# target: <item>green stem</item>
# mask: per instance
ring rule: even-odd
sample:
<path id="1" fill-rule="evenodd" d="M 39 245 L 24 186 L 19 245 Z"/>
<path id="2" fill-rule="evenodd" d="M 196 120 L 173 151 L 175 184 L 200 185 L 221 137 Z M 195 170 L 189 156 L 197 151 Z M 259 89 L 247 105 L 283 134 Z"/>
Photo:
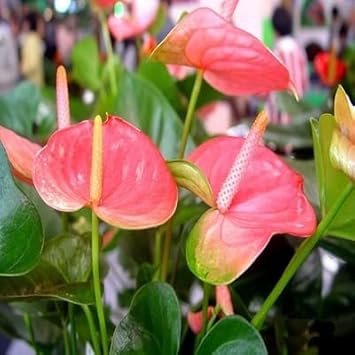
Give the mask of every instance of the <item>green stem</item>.
<path id="1" fill-rule="evenodd" d="M 202 319 L 203 325 L 202 323 L 201 340 L 205 334 L 207 329 L 208 319 L 208 311 L 209 295 L 211 287 L 212 286 L 207 283 L 204 283 L 203 286 L 203 291 L 202 310 Z"/>
<path id="2" fill-rule="evenodd" d="M 82 305 L 82 308 L 86 317 L 89 328 L 91 339 L 95 355 L 101 355 L 101 351 L 99 342 L 95 325 L 93 317 L 90 310 L 89 306 L 85 305 Z"/>
<path id="3" fill-rule="evenodd" d="M 190 132 L 193 120 L 196 105 L 201 86 L 203 79 L 203 73 L 201 70 L 197 72 L 189 103 L 185 120 L 179 149 L 178 158 L 183 159 L 184 157 L 188 139 Z"/>
<path id="4" fill-rule="evenodd" d="M 72 354 L 70 352 L 70 348 L 69 344 L 67 328 L 65 322 L 62 322 L 62 325 L 63 329 L 62 330 L 63 334 L 63 338 L 65 354 L 66 355 Z"/>
<path id="5" fill-rule="evenodd" d="M 185 154 L 186 147 L 192 124 L 197 101 L 203 79 L 203 71 L 198 71 L 196 75 L 195 80 L 190 99 L 185 119 L 182 135 L 179 148 L 178 157 L 179 159 L 183 159 Z M 162 261 L 161 272 L 161 281 L 166 281 L 168 273 L 170 252 L 173 232 L 173 219 L 170 219 L 167 224 L 166 235 L 164 241 L 164 245 Z"/>
<path id="6" fill-rule="evenodd" d="M 279 297 L 290 280 L 294 275 L 301 265 L 309 255 L 319 240 L 327 231 L 332 222 L 348 197 L 353 190 L 353 184 L 349 183 L 343 191 L 336 202 L 319 224 L 315 233 L 313 236 L 305 240 L 299 247 L 286 268 L 281 277 L 269 295 L 256 315 L 252 318 L 252 323 L 257 329 L 261 328 L 266 317 L 269 311 L 278 298 Z"/>
<path id="7" fill-rule="evenodd" d="M 98 219 L 94 211 L 92 211 L 92 265 L 93 283 L 95 298 L 96 309 L 99 322 L 100 331 L 102 346 L 103 354 L 106 355 L 108 354 L 108 343 L 106 325 L 102 297 L 100 279 L 100 249 L 99 230 L 98 232 L 99 224 Z"/>
<path id="8" fill-rule="evenodd" d="M 29 333 L 31 344 L 33 348 L 35 351 L 36 355 L 40 355 L 40 352 L 37 346 L 37 344 L 35 338 L 34 332 L 31 319 L 29 315 L 26 312 L 24 315 L 24 322 L 26 326 Z"/>
<path id="9" fill-rule="evenodd" d="M 165 282 L 167 278 L 169 266 L 169 261 L 171 245 L 173 232 L 173 219 L 170 219 L 167 224 L 164 242 L 161 269 L 161 274 L 160 281 Z"/>
<path id="10" fill-rule="evenodd" d="M 74 304 L 70 303 L 68 303 L 68 309 L 69 307 L 68 314 L 69 312 L 70 331 L 71 329 L 70 336 L 70 341 L 71 353 L 75 355 L 77 355 L 78 354 L 76 334 L 76 328 L 74 312 Z"/>
<path id="11" fill-rule="evenodd" d="M 114 54 L 111 41 L 107 23 L 106 15 L 103 11 L 99 11 L 99 18 L 100 20 L 103 37 L 104 42 L 108 58 L 108 68 L 110 72 L 110 82 L 112 93 L 115 96 L 118 91 L 116 77 L 115 67 Z"/>

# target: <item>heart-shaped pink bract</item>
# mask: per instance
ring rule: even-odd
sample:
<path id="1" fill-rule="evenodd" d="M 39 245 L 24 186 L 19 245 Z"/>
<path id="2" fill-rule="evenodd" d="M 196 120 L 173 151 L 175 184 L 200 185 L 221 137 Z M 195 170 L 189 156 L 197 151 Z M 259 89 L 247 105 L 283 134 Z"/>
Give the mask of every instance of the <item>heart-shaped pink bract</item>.
<path id="1" fill-rule="evenodd" d="M 154 20 L 157 15 L 159 7 L 159 0 L 131 0 L 131 14 L 120 17 L 116 17 L 115 15 L 110 15 L 108 19 L 108 26 L 110 31 L 115 38 L 120 41 L 129 38 L 135 37 L 144 33 L 154 21 Z"/>
<path id="2" fill-rule="evenodd" d="M 244 95 L 269 92 L 275 90 L 291 89 L 292 85 L 288 70 L 258 39 L 249 33 L 235 26 L 212 10 L 207 8 L 200 8 L 185 16 L 173 29 L 154 51 L 152 57 L 164 63 L 182 65 L 193 67 L 203 71 L 204 79 L 213 87 L 227 95 Z"/>
<path id="3" fill-rule="evenodd" d="M 293 171 L 276 155 L 268 149 L 259 145 L 247 166 L 237 192 L 234 196 L 228 209 L 224 213 L 213 207 L 203 214 L 193 229 L 187 240 L 187 258 L 190 269 L 201 279 L 212 284 L 228 284 L 244 273 L 264 249 L 274 234 L 285 233 L 301 237 L 311 236 L 316 227 L 316 219 L 314 211 L 303 193 L 303 180 L 301 176 Z M 189 157 L 205 174 L 209 181 L 216 199 L 226 178 L 230 171 L 235 159 L 245 140 L 241 138 L 231 137 L 219 137 L 208 141 L 197 148 Z"/>
<path id="4" fill-rule="evenodd" d="M 47 204 L 57 210 L 71 212 L 89 205 L 101 219 L 110 224 L 126 229 L 140 229 L 147 228 L 162 224 L 169 219 L 175 210 L 178 196 L 176 184 L 166 166 L 165 162 L 158 149 L 146 135 L 130 124 L 118 117 L 110 116 L 102 126 L 102 170 L 100 174 L 102 178 L 101 195 L 97 201 L 91 201 L 90 195 L 92 166 L 93 122 L 88 120 L 55 132 L 49 139 L 47 144 L 37 155 L 34 162 L 33 181 L 38 193 Z"/>
<path id="5" fill-rule="evenodd" d="M 30 183 L 32 182 L 32 171 L 33 161 L 36 154 L 42 147 L 37 144 L 33 143 L 25 138 L 18 135 L 14 132 L 10 130 L 0 126 L 0 140 L 3 145 L 5 149 L 14 174 L 16 177 L 25 182 Z"/>

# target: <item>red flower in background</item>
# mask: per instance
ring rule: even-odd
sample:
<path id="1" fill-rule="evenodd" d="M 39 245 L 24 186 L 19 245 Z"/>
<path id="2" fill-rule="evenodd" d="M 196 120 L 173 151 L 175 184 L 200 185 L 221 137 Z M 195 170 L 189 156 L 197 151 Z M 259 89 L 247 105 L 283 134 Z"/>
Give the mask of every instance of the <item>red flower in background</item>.
<path id="1" fill-rule="evenodd" d="M 203 71 L 203 77 L 211 86 L 228 95 L 238 95 L 258 93 L 264 93 L 272 90 L 293 89 L 289 74 L 285 66 L 255 37 L 249 33 L 233 25 L 230 21 L 236 5 L 238 1 L 233 1 L 224 1 L 222 9 L 223 17 L 208 8 L 200 8 L 185 16 L 172 30 L 154 51 L 152 57 L 164 63 L 182 65 L 196 68 Z"/>
<path id="2" fill-rule="evenodd" d="M 102 9 L 108 9 L 114 6 L 117 2 L 117 0 L 91 0 L 91 2 L 93 5 Z"/>
<path id="3" fill-rule="evenodd" d="M 338 59 L 333 51 L 329 52 L 324 52 L 318 53 L 314 60 L 314 66 L 315 70 L 323 84 L 329 86 L 333 86 L 340 82 L 344 77 L 346 73 L 346 64 L 342 60 Z"/>
<path id="4" fill-rule="evenodd" d="M 217 285 L 230 283 L 247 270 L 264 249 L 274 234 L 285 233 L 301 237 L 311 236 L 316 227 L 316 219 L 315 214 L 303 192 L 303 180 L 301 176 L 289 168 L 278 156 L 268 149 L 258 144 L 266 126 L 267 118 L 265 114 L 261 113 L 256 120 L 247 139 L 232 137 L 220 137 L 212 139 L 201 145 L 188 158 L 199 167 L 205 174 L 210 183 L 215 199 L 215 204 L 202 215 L 192 230 L 187 240 L 186 251 L 188 264 L 193 273 L 202 280 Z"/>

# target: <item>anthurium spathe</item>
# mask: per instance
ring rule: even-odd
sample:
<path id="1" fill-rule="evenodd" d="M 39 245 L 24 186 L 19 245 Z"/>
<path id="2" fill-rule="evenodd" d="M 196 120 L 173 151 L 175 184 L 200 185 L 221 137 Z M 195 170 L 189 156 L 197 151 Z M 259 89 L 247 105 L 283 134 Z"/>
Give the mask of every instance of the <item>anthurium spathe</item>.
<path id="1" fill-rule="evenodd" d="M 159 0 L 133 0 L 124 2 L 126 3 L 123 13 L 110 15 L 108 19 L 108 27 L 113 36 L 118 40 L 123 40 L 129 38 L 135 37 L 144 33 L 154 21 L 159 9 Z"/>
<path id="2" fill-rule="evenodd" d="M 146 228 L 161 224 L 168 220 L 174 212 L 177 204 L 177 186 L 167 168 L 164 160 L 159 151 L 149 138 L 136 128 L 119 117 L 110 116 L 103 124 L 98 116 L 95 121 L 87 120 L 60 130 L 54 133 L 49 139 L 45 147 L 36 155 L 33 172 L 33 182 L 39 194 L 48 205 L 57 210 L 70 212 L 78 210 L 85 206 L 91 207 L 100 218 L 110 224 L 127 229 L 137 229 Z"/>
<path id="3" fill-rule="evenodd" d="M 247 270 L 264 249 L 274 234 L 281 233 L 287 233 L 295 236 L 304 237 L 310 236 L 316 228 L 316 219 L 315 214 L 302 189 L 303 185 L 302 177 L 289 168 L 277 155 L 259 143 L 267 122 L 266 114 L 261 113 L 258 117 L 246 139 L 235 137 L 220 137 L 212 139 L 198 147 L 189 157 L 205 174 L 209 181 L 215 197 L 215 204 L 201 216 L 199 220 L 193 228 L 187 240 L 187 262 L 193 273 L 202 280 L 212 284 L 227 284 L 231 282 Z"/>
<path id="4" fill-rule="evenodd" d="M 352 105 L 350 100 L 342 86 L 339 86 L 336 92 L 334 104 L 334 114 L 337 126 L 333 133 L 332 140 L 330 147 L 330 158 L 332 163 L 336 168 L 340 169 L 353 180 L 355 179 L 355 107 Z"/>
<path id="5" fill-rule="evenodd" d="M 13 174 L 18 178 L 24 182 L 31 183 L 32 179 L 32 172 L 33 160 L 35 155 L 41 148 L 41 146 L 35 143 L 33 143 L 27 139 L 18 135 L 14 132 L 4 127 L 0 127 L 0 140 L 4 146 L 8 156 L 9 161 L 11 165 Z"/>
<path id="6" fill-rule="evenodd" d="M 212 86 L 218 90 L 228 95 L 238 95 L 268 92 L 274 90 L 291 89 L 292 85 L 288 71 L 284 65 L 255 37 L 249 33 L 231 24 L 231 16 L 238 1 L 226 1 L 222 11 L 224 18 L 209 8 L 200 8 L 185 16 L 172 30 L 153 52 L 152 57 L 167 64 L 183 65 L 196 68 L 202 71 L 204 79 Z"/>

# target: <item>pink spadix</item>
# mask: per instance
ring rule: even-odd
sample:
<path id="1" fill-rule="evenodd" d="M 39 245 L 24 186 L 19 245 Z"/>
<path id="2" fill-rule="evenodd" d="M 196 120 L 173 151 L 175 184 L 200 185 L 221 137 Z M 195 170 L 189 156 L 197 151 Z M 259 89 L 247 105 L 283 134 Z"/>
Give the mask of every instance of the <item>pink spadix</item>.
<path id="1" fill-rule="evenodd" d="M 226 212 L 229 208 L 235 195 L 238 191 L 239 186 L 249 162 L 252 157 L 267 126 L 268 118 L 263 110 L 257 117 L 251 128 L 251 129 L 233 164 L 227 177 L 223 183 L 217 197 L 217 206 L 220 212 L 222 213 Z"/>

